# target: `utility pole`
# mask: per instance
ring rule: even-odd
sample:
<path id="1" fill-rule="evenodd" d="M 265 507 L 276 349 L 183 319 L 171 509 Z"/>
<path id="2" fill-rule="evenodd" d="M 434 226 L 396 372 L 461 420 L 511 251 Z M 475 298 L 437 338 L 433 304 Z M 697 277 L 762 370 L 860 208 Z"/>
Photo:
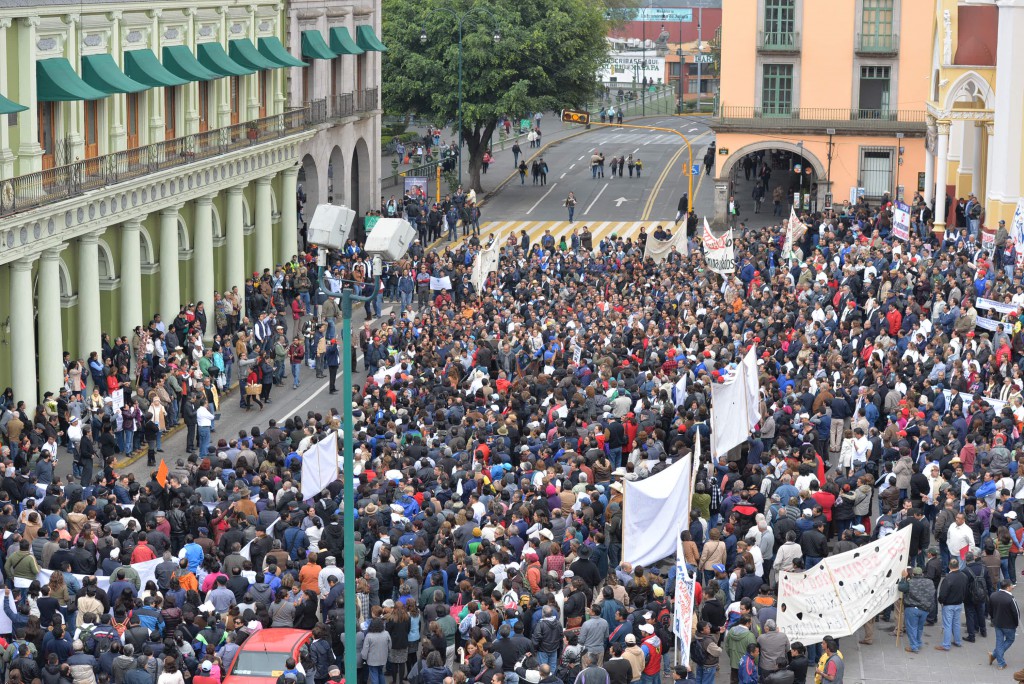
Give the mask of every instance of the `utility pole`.
<path id="1" fill-rule="evenodd" d="M 702 17 L 702 6 L 698 11 L 697 40 L 697 98 L 696 113 L 700 114 L 702 85 L 702 35 L 701 31 Z"/>
<path id="2" fill-rule="evenodd" d="M 831 209 L 833 195 L 831 185 L 830 174 L 833 155 L 833 137 L 837 130 L 833 128 L 829 128 L 825 130 L 829 137 L 827 155 L 827 176 L 826 180 L 827 186 L 826 199 L 825 206 Z"/>

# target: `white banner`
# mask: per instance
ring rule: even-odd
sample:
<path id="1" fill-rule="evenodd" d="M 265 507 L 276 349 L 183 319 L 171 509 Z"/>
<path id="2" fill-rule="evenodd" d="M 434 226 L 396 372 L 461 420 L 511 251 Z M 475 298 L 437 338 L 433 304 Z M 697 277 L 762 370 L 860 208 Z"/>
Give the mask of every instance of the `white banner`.
<path id="1" fill-rule="evenodd" d="M 685 404 L 688 395 L 687 388 L 688 376 L 685 372 L 675 384 L 672 389 L 674 406 L 678 407 Z"/>
<path id="2" fill-rule="evenodd" d="M 623 560 L 634 565 L 649 566 L 675 553 L 679 533 L 688 526 L 688 512 L 691 494 L 690 487 L 692 456 L 688 455 L 659 473 L 638 482 L 625 481 L 623 519 Z M 658 534 L 651 534 L 651 530 L 658 530 Z"/>
<path id="3" fill-rule="evenodd" d="M 489 273 L 498 269 L 500 260 L 500 250 L 497 239 L 494 245 L 488 249 L 481 249 L 474 259 L 471 281 L 474 288 L 477 293 L 482 292 Z"/>
<path id="4" fill-rule="evenodd" d="M 911 528 L 907 527 L 860 548 L 826 558 L 813 568 L 802 572 L 783 572 L 779 578 L 777 619 L 779 630 L 787 635 L 791 642 L 818 643 L 825 636 L 842 637 L 854 634 L 858 629 L 895 601 L 898 596 L 898 584 L 908 564 Z"/>
<path id="5" fill-rule="evenodd" d="M 249 541 L 240 551 L 240 555 L 247 560 L 251 560 L 251 546 L 253 542 Z M 265 534 L 270 537 L 273 537 L 274 529 L 280 518 L 278 518 L 268 525 Z M 253 568 L 257 573 L 261 572 L 263 568 Z"/>
<path id="6" fill-rule="evenodd" d="M 319 494 L 329 483 L 339 479 L 338 450 L 337 432 L 330 432 L 321 440 L 309 448 L 302 454 L 301 473 L 301 495 L 303 500 L 308 500 Z"/>
<path id="7" fill-rule="evenodd" d="M 155 569 L 164 559 L 160 557 L 152 560 L 131 564 L 129 565 L 138 573 L 140 581 L 140 587 L 144 588 L 147 582 L 151 580 L 156 581 Z M 36 576 L 36 580 L 43 586 L 49 582 L 50 578 L 54 571 L 46 569 L 41 569 Z M 94 575 L 97 580 L 97 586 L 105 591 L 109 588 L 111 576 L 98 575 Z M 89 575 L 73 574 L 80 582 Z M 110 597 L 113 600 L 117 597 Z"/>
<path id="8" fill-rule="evenodd" d="M 1016 313 L 1020 311 L 1020 307 L 1012 303 L 1006 303 L 986 298 L 978 297 L 975 303 L 976 308 L 982 310 L 994 310 L 1002 314 Z"/>
<path id="9" fill-rule="evenodd" d="M 954 399 L 954 395 L 958 396 L 962 401 L 963 415 L 967 416 L 970 405 L 974 402 L 975 395 L 964 392 L 956 392 L 948 389 L 944 389 L 943 394 L 945 398 L 947 413 L 950 409 Z M 1006 406 L 1006 402 L 990 397 L 981 397 L 985 401 L 990 405 L 997 415 L 1002 413 L 1002 409 Z"/>
<path id="10" fill-rule="evenodd" d="M 402 363 L 400 363 L 388 368 L 384 368 L 375 373 L 373 377 L 375 382 L 380 385 L 384 382 L 387 376 L 390 376 L 393 380 L 401 374 L 402 370 Z"/>
<path id="11" fill-rule="evenodd" d="M 741 365 L 746 394 L 746 412 L 748 424 L 748 432 L 752 432 L 757 426 L 761 419 L 760 410 L 760 398 L 759 375 L 757 360 L 756 346 L 752 345 L 750 349 L 743 359 Z"/>
<path id="12" fill-rule="evenodd" d="M 731 227 L 720 239 L 714 236 L 705 216 L 703 237 L 705 256 L 705 262 L 709 269 L 720 274 L 728 274 L 735 272 L 735 262 L 733 246 L 733 233 Z"/>
<path id="13" fill-rule="evenodd" d="M 446 276 L 438 278 L 431 276 L 429 286 L 432 291 L 445 290 L 451 290 L 452 288 L 450 277 Z"/>
<path id="14" fill-rule="evenodd" d="M 898 238 L 904 241 L 909 241 L 909 229 L 911 221 L 911 210 L 909 206 L 901 202 L 896 202 L 894 206 L 893 217 L 893 235 Z"/>
<path id="15" fill-rule="evenodd" d="M 677 225 L 678 231 L 666 240 L 655 239 L 653 235 L 649 236 L 645 244 L 644 259 L 651 258 L 658 264 L 666 260 L 674 249 L 682 256 L 688 256 L 688 242 L 686 236 L 685 221 Z"/>
<path id="16" fill-rule="evenodd" d="M 747 420 L 737 420 L 738 416 L 747 416 L 747 392 L 743 372 L 734 372 L 727 376 L 724 382 L 712 382 L 712 454 L 714 458 L 721 458 L 731 449 L 746 442 L 749 434 Z"/>
<path id="17" fill-rule="evenodd" d="M 686 567 L 682 542 L 677 534 L 676 570 L 674 598 L 674 623 L 673 628 L 678 644 L 677 654 L 680 664 L 689 666 L 689 650 L 693 629 L 696 577 L 690 574 Z"/>
<path id="18" fill-rule="evenodd" d="M 991 318 L 978 316 L 976 320 L 976 327 L 986 330 L 993 331 L 1001 330 L 1008 335 L 1012 335 L 1013 333 L 1014 324 L 1001 322 Z"/>
<path id="19" fill-rule="evenodd" d="M 125 406 L 124 389 L 117 389 L 110 393 L 112 410 L 118 411 Z"/>
<path id="20" fill-rule="evenodd" d="M 1024 199 L 1019 199 L 1010 226 L 1009 235 L 1012 239 L 1015 245 L 1016 251 L 1016 263 L 1018 268 L 1024 265 Z"/>

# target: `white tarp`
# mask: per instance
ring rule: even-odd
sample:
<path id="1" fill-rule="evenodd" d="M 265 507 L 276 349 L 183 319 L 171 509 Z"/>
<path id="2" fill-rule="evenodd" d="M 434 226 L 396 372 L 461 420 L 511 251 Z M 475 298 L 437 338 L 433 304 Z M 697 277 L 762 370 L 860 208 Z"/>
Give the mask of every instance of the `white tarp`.
<path id="1" fill-rule="evenodd" d="M 692 456 L 687 455 L 659 473 L 638 482 L 625 481 L 623 517 L 623 560 L 634 565 L 648 566 L 676 553 L 676 539 L 687 524 L 691 493 L 690 488 Z"/>
<path id="2" fill-rule="evenodd" d="M 489 273 L 495 271 L 499 268 L 500 256 L 500 251 L 498 242 L 497 239 L 490 249 L 481 249 L 476 256 L 473 263 L 473 268 L 471 276 L 471 281 L 474 288 L 477 293 L 482 292 L 487 277 Z"/>
<path id="3" fill-rule="evenodd" d="M 339 479 L 338 458 L 338 441 L 336 432 L 330 432 L 322 439 L 308 449 L 302 454 L 301 475 L 301 495 L 303 500 L 311 499 L 325 489 L 329 483 Z"/>
<path id="4" fill-rule="evenodd" d="M 658 264 L 666 260 L 674 249 L 682 256 L 688 256 L 688 241 L 686 235 L 685 221 L 677 226 L 677 232 L 668 239 L 664 240 L 655 239 L 653 235 L 649 236 L 646 242 L 644 255 L 644 259 L 651 258 Z"/>
<path id="5" fill-rule="evenodd" d="M 779 578 L 777 619 L 779 630 L 785 633 L 792 642 L 817 643 L 825 636 L 842 637 L 854 634 L 858 629 L 895 601 L 898 596 L 897 586 L 908 563 L 911 528 L 907 527 L 860 548 L 827 558 L 810 570 L 802 572 L 783 572 Z"/>
<path id="6" fill-rule="evenodd" d="M 727 274 L 735 272 L 735 261 L 733 245 L 733 233 L 731 227 L 720 239 L 714 236 L 705 216 L 704 223 L 703 239 L 705 254 L 705 263 L 710 270 L 720 274 Z"/>
<path id="7" fill-rule="evenodd" d="M 752 432 L 757 426 L 761 419 L 760 410 L 760 393 L 756 346 L 752 345 L 751 348 L 742 360 L 741 367 L 747 397 L 746 408 L 746 413 L 748 421 L 748 432 Z"/>
<path id="8" fill-rule="evenodd" d="M 738 416 L 747 416 L 748 397 L 743 373 L 738 371 L 728 375 L 723 382 L 712 382 L 712 455 L 716 458 L 722 457 L 731 449 L 746 442 L 749 433 L 747 420 L 737 420 Z"/>

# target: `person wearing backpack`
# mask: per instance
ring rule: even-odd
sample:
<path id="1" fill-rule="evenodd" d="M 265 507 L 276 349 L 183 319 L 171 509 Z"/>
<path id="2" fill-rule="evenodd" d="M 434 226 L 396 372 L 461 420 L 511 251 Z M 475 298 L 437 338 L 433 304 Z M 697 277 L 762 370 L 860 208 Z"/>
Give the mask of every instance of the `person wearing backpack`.
<path id="1" fill-rule="evenodd" d="M 718 635 L 713 635 L 711 631 L 711 624 L 704 620 L 700 620 L 697 625 L 697 631 L 690 643 L 690 658 L 696 667 L 696 680 L 698 684 L 714 684 L 719 665 L 719 660 L 722 650 L 718 643 Z"/>
<path id="2" fill-rule="evenodd" d="M 965 609 L 968 634 L 964 639 L 969 642 L 974 642 L 976 633 L 980 633 L 981 638 L 987 638 L 986 619 L 988 598 L 995 590 L 991 578 L 980 558 L 976 557 L 973 553 L 968 553 L 965 558 L 964 572 L 970 577 L 969 588 L 964 607 Z"/>

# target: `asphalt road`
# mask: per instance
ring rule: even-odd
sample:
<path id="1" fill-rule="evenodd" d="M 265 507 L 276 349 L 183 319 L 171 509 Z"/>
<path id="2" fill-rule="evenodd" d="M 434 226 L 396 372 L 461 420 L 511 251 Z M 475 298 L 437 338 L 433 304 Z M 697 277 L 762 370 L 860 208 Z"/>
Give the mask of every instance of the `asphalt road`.
<path id="1" fill-rule="evenodd" d="M 682 139 L 674 132 L 595 125 L 589 132 L 550 145 L 543 155 L 549 169 L 547 186 L 533 185 L 528 175 L 525 184 L 521 186 L 518 175 L 501 190 L 488 198 L 483 210 L 484 221 L 495 221 L 513 219 L 537 221 L 566 221 L 568 216 L 563 202 L 569 192 L 574 192 L 577 200 L 575 221 L 615 221 L 670 220 L 674 218 L 679 199 L 687 190 L 689 177 L 683 170 L 688 163 L 688 154 Z M 701 164 L 705 150 L 713 139 L 713 134 L 700 117 L 659 116 L 632 120 L 631 124 L 669 128 L 683 133 L 691 143 L 694 163 Z M 643 161 L 642 177 L 612 178 L 606 164 L 605 178 L 592 179 L 589 159 L 595 150 L 603 152 L 606 158 L 631 154 Z M 694 176 L 695 206 L 699 214 L 710 212 L 713 199 L 713 183 L 707 180 L 702 167 L 700 176 Z M 511 156 L 497 161 L 487 175 L 513 173 Z"/>

